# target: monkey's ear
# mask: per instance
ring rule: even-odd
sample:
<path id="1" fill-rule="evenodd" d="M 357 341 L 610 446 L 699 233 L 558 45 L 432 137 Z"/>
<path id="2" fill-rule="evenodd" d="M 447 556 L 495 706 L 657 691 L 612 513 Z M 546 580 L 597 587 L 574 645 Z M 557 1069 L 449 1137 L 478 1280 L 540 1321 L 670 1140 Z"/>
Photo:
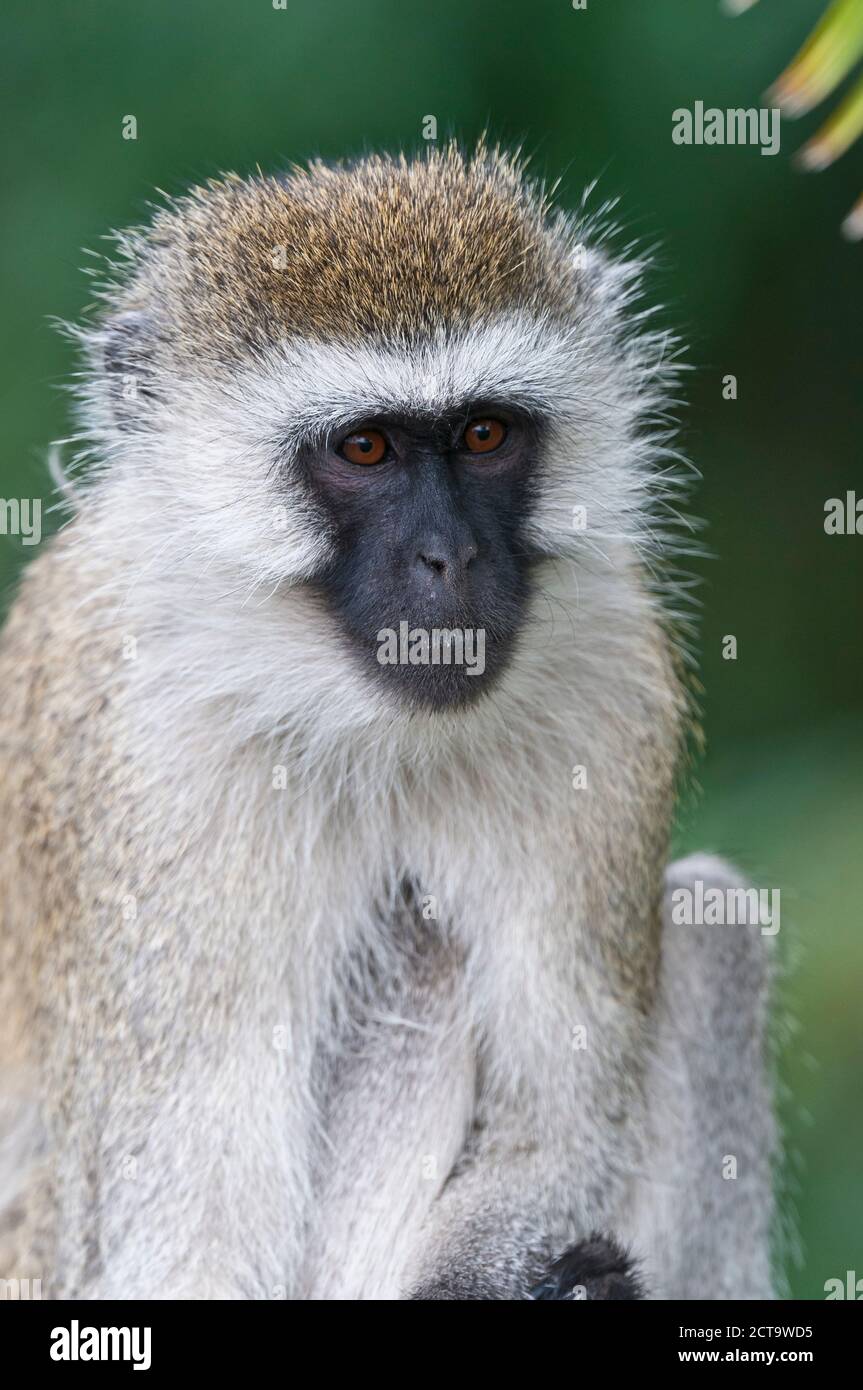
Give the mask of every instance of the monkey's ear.
<path id="1" fill-rule="evenodd" d="M 116 421 L 120 428 L 131 428 L 139 421 L 154 397 L 153 372 L 154 329 L 150 315 L 146 310 L 126 310 L 114 315 L 105 322 L 99 337 L 101 361 L 99 365 L 104 374 Z"/>
<path id="2" fill-rule="evenodd" d="M 573 265 L 583 292 L 595 303 L 613 305 L 618 303 L 627 286 L 631 281 L 634 267 L 625 262 L 616 260 L 603 249 L 581 242 L 576 245 L 573 254 Z"/>

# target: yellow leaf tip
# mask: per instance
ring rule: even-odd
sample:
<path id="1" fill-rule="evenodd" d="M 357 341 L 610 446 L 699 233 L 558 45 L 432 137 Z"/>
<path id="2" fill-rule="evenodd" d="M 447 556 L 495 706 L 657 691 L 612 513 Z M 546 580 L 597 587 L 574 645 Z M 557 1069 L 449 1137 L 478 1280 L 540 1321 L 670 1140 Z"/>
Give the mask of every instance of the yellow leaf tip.
<path id="1" fill-rule="evenodd" d="M 863 199 L 861 199 L 846 217 L 841 226 L 842 233 L 846 240 L 853 241 L 860 241 L 863 237 Z"/>

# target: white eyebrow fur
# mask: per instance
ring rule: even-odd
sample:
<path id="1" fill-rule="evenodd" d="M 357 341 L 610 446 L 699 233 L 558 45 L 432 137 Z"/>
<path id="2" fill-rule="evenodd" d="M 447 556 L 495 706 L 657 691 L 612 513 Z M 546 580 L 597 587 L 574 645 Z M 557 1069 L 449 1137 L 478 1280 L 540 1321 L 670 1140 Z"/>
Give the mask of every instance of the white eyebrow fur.
<path id="1" fill-rule="evenodd" d="M 318 439 L 371 413 L 425 412 L 442 414 L 472 399 L 504 401 L 527 410 L 546 412 L 559 407 L 560 397 L 571 384 L 575 333 L 528 316 L 512 316 L 434 339 L 418 346 L 400 345 L 285 342 L 259 355 L 254 365 L 242 371 L 226 389 L 243 401 L 244 408 L 271 424 L 283 420 L 285 441 L 294 444 L 303 439 Z"/>

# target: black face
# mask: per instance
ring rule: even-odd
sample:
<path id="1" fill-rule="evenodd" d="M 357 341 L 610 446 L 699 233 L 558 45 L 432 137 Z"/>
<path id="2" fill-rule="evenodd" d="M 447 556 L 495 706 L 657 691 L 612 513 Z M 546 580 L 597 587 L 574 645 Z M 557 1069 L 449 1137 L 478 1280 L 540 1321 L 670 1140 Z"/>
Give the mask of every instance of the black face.
<path id="1" fill-rule="evenodd" d="M 511 654 L 528 599 L 531 558 L 523 533 L 531 509 L 538 462 L 539 422 L 486 402 L 447 417 L 381 416 L 365 419 L 331 439 L 324 449 L 306 452 L 300 460 L 310 487 L 335 524 L 338 554 L 320 582 L 362 661 L 380 678 L 417 706 L 440 708 L 464 703 L 489 690 Z"/>

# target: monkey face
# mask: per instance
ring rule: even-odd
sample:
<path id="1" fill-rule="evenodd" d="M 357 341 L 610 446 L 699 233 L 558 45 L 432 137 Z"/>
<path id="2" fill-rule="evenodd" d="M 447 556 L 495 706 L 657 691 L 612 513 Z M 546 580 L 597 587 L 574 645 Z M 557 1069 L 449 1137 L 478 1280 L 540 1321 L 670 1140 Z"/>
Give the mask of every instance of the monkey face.
<path id="1" fill-rule="evenodd" d="M 298 461 L 307 485 L 329 518 L 334 539 L 332 559 L 317 582 L 358 656 L 377 677 L 408 702 L 431 709 L 464 704 L 490 689 L 511 655 L 526 610 L 532 555 L 525 531 L 537 482 L 541 421 L 524 411 L 480 400 L 439 415 L 421 412 L 380 414 L 337 431 L 322 447 L 303 450 Z"/>
<path id="2" fill-rule="evenodd" d="M 89 366 L 81 386 L 82 432 L 105 458 L 123 460 L 103 473 L 105 487 L 123 490 L 130 529 L 161 537 L 147 575 L 165 591 L 159 611 L 182 612 L 207 646 L 191 663 L 242 709 L 248 728 L 317 727 L 326 709 L 331 728 L 422 731 L 414 709 L 455 710 L 457 723 L 475 732 L 491 717 L 540 707 L 560 652 L 559 623 L 579 634 L 581 683 L 597 681 L 596 661 L 622 640 L 620 616 L 632 599 L 626 575 L 637 561 L 661 562 L 677 520 L 677 477 L 667 458 L 667 399 L 675 378 L 675 343 L 635 313 L 641 266 L 590 246 L 591 222 L 554 213 L 515 161 L 483 149 L 468 157 L 452 147 L 414 161 L 384 158 L 207 186 L 165 210 L 150 232 L 125 238 L 120 251 L 130 270 L 107 296 L 107 312 L 86 337 Z M 212 643 L 215 621 L 226 640 Z M 494 687 L 494 702 L 475 698 Z"/>

